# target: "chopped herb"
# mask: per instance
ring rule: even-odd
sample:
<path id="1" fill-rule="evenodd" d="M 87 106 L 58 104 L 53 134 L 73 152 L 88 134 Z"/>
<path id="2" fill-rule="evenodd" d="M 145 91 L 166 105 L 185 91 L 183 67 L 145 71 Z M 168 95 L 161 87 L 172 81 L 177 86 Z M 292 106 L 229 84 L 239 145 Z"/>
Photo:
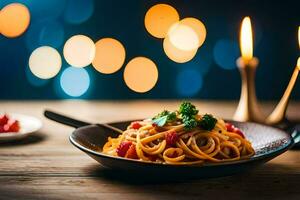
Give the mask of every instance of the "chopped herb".
<path id="1" fill-rule="evenodd" d="M 217 119 L 213 117 L 213 116 L 209 114 L 205 114 L 200 120 L 197 120 L 196 116 L 198 113 L 198 111 L 194 105 L 189 102 L 182 102 L 179 108 L 178 114 L 181 116 L 179 117 L 182 121 L 186 130 L 190 130 L 199 127 L 206 130 L 212 130 L 215 126 Z M 152 122 L 158 126 L 162 127 L 163 126 L 167 123 L 173 122 L 177 120 L 177 113 L 175 112 L 171 112 L 167 110 L 165 110 L 160 113 L 154 117 L 152 118 Z"/>
<path id="2" fill-rule="evenodd" d="M 177 116 L 175 112 L 171 112 L 168 114 L 167 121 L 167 122 L 171 122 L 176 120 L 177 118 Z"/>
<path id="3" fill-rule="evenodd" d="M 183 116 L 187 116 L 191 117 L 199 113 L 198 112 L 198 111 L 194 105 L 189 102 L 184 102 L 182 103 L 181 104 L 179 110 L 179 114 L 181 114 Z"/>
<path id="4" fill-rule="evenodd" d="M 182 120 L 184 124 L 184 128 L 187 130 L 190 130 L 197 127 L 198 123 L 196 119 L 193 117 L 191 117 L 183 116 Z"/>
<path id="5" fill-rule="evenodd" d="M 204 129 L 207 130 L 212 130 L 214 128 L 217 121 L 216 117 L 215 119 L 211 114 L 205 114 L 199 122 L 199 126 Z"/>
<path id="6" fill-rule="evenodd" d="M 160 118 L 169 114 L 169 112 L 171 111 L 165 110 L 163 111 L 155 116 L 156 117 L 151 118 L 154 119 L 152 120 Z"/>
<path id="7" fill-rule="evenodd" d="M 166 123 L 175 121 L 177 118 L 177 116 L 175 112 L 172 112 L 165 110 L 164 111 L 155 116 L 152 120 L 152 122 L 159 126 L 164 126 Z"/>
<path id="8" fill-rule="evenodd" d="M 181 115 L 182 121 L 184 124 L 185 129 L 190 130 L 197 127 L 198 123 L 195 117 L 195 116 L 198 112 L 198 111 L 194 105 L 189 102 L 182 102 L 179 109 L 179 114 Z"/>
<path id="9" fill-rule="evenodd" d="M 164 126 L 166 124 L 167 120 L 167 117 L 169 116 L 162 116 L 164 117 L 157 118 L 151 121 L 153 122 L 153 123 L 160 127 Z"/>

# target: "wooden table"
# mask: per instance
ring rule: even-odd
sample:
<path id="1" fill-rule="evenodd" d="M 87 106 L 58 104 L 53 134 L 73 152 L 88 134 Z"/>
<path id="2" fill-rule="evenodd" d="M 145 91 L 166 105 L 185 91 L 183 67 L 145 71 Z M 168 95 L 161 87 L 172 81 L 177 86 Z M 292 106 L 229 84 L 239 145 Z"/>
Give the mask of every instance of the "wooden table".
<path id="1" fill-rule="evenodd" d="M 158 184 L 140 181 L 142 177 L 129 179 L 125 179 L 111 172 L 106 172 L 92 159 L 72 146 L 67 139 L 73 129 L 45 119 L 42 114 L 44 109 L 48 108 L 65 113 L 72 116 L 92 122 L 106 122 L 147 117 L 157 113 L 162 109 L 176 109 L 178 101 L 138 101 L 116 102 L 70 101 L 34 102 L 0 102 L 1 111 L 22 113 L 31 115 L 41 118 L 44 124 L 42 130 L 25 140 L 11 144 L 0 144 L 0 199 L 131 199 L 219 199 L 249 199 L 253 198 L 266 199 L 300 199 L 300 152 L 296 150 L 291 150 L 268 163 L 248 173 L 228 177 L 204 180 L 187 181 L 175 183 L 162 183 Z M 194 102 L 199 108 L 201 112 L 219 113 L 221 117 L 230 118 L 234 111 L 236 102 Z M 289 115 L 293 118 L 299 117 L 300 103 L 293 102 L 290 107 Z M 271 110 L 273 105 L 268 103 L 264 105 L 266 113 Z"/>

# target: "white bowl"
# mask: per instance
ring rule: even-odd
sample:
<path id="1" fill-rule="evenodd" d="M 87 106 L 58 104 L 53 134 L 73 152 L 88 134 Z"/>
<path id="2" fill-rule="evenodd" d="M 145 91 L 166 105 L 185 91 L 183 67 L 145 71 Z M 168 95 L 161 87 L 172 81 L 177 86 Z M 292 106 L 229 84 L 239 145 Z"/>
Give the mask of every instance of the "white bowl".
<path id="1" fill-rule="evenodd" d="M 7 113 L 10 119 L 18 120 L 20 124 L 20 131 L 16 133 L 17 132 L 14 132 L 0 133 L 0 142 L 3 141 L 10 141 L 19 140 L 29 136 L 30 135 L 37 131 L 42 127 L 42 121 L 34 117 L 21 114 L 9 113 Z"/>

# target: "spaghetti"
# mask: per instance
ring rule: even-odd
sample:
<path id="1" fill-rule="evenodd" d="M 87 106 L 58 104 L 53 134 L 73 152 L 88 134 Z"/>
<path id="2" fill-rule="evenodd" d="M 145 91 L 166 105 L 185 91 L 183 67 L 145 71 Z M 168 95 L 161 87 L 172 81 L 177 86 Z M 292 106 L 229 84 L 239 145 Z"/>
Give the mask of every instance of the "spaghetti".
<path id="1" fill-rule="evenodd" d="M 202 115 L 198 114 L 198 110 L 191 103 L 183 102 L 178 111 L 172 112 L 168 111 L 164 111 L 153 118 L 140 121 L 132 122 L 123 133 L 117 138 L 113 138 L 109 137 L 107 142 L 103 147 L 103 153 L 110 155 L 146 161 L 159 162 L 177 165 L 198 164 L 205 162 L 219 162 L 232 161 L 249 158 L 255 154 L 250 142 L 245 138 L 242 132 L 231 124 L 225 122 L 221 119 L 217 119 L 208 114 Z"/>

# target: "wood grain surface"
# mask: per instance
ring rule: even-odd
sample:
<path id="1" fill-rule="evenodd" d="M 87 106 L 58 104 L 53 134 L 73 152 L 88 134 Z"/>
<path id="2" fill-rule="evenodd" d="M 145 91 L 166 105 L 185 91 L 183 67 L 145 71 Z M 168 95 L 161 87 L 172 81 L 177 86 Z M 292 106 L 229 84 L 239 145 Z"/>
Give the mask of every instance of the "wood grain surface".
<path id="1" fill-rule="evenodd" d="M 228 177 L 198 180 L 164 181 L 162 177 L 150 181 L 143 178 L 104 169 L 95 161 L 69 144 L 68 137 L 73 129 L 48 120 L 43 117 L 43 109 L 49 109 L 90 122 L 111 122 L 123 120 L 143 118 L 152 116 L 163 109 L 176 109 L 180 101 L 140 101 L 106 101 L 102 102 L 96 101 L 34 101 L 24 102 L 18 101 L 0 102 L 0 112 L 22 113 L 35 116 L 43 120 L 43 128 L 37 133 L 24 140 L 11 143 L 0 143 L 0 199 L 115 199 L 122 200 L 128 199 L 132 200 L 137 199 L 290 199 L 300 199 L 300 150 L 295 149 L 287 152 L 266 164 L 246 173 Z M 225 118 L 230 118 L 234 113 L 236 102 L 207 102 L 194 101 L 202 113 L 209 112 Z M 292 102 L 288 111 L 289 116 L 294 119 L 300 119 L 300 103 Z M 273 103 L 263 103 L 263 108 L 267 114 L 273 107 Z"/>

